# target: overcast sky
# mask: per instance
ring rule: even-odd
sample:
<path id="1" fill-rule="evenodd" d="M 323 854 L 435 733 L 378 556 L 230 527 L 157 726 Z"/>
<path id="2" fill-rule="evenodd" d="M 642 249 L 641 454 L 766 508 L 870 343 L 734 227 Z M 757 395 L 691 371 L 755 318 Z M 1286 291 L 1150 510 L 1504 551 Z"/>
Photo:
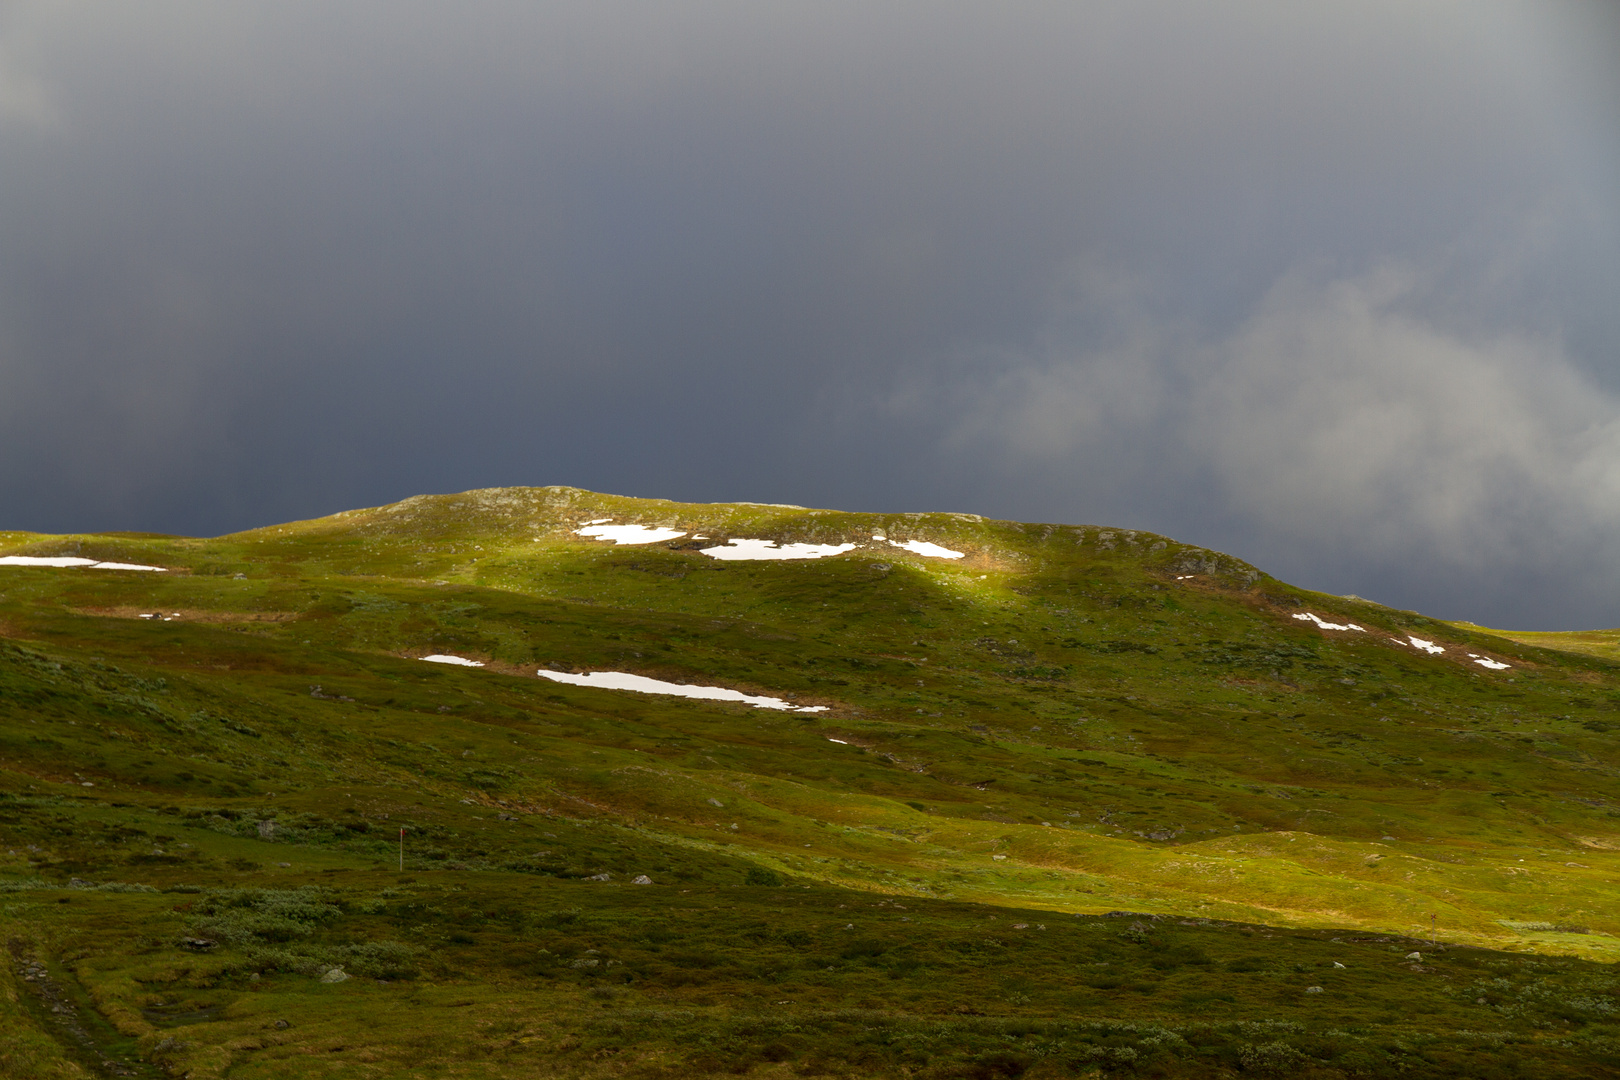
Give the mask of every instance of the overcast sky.
<path id="1" fill-rule="evenodd" d="M 947 510 L 1153 530 L 1234 553 L 1293 583 L 1502 627 L 1620 626 L 1620 6 L 1591 3 L 829 3 L 95 3 L 0 5 L 0 528 L 218 533 L 432 492 L 551 483 L 690 501 L 755 500 L 867 510 Z"/>

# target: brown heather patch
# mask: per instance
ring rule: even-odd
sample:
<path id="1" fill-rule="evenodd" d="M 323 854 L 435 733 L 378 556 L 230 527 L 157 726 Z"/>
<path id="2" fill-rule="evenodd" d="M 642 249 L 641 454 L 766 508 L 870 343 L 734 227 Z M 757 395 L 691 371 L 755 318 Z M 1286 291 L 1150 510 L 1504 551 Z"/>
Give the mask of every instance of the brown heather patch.
<path id="1" fill-rule="evenodd" d="M 116 607 L 92 607 L 70 608 L 73 613 L 95 617 L 129 619 L 156 622 L 160 619 L 142 619 L 148 615 L 159 615 L 175 621 L 216 624 L 249 623 L 280 623 L 293 621 L 299 617 L 299 613 L 290 611 L 222 611 L 213 609 L 141 607 L 120 606 Z"/>

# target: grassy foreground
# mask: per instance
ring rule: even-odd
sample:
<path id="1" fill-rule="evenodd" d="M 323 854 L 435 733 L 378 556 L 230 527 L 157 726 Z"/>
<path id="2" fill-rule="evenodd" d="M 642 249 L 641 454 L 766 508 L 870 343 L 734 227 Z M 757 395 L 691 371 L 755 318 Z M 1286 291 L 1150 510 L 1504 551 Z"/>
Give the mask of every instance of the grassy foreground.
<path id="1" fill-rule="evenodd" d="M 0 534 L 0 554 L 64 555 L 167 567 L 167 572 L 0 566 L 0 1067 L 7 1076 L 260 1076 L 1610 1076 L 1620 1072 L 1616 661 L 1581 636 L 1503 634 L 1289 587 L 1229 557 L 1128 530 L 983 521 L 967 515 L 864 515 L 748 505 L 680 505 L 544 487 L 431 497 L 218 539 Z M 537 678 L 538 670 L 614 670 L 783 697 L 818 714 L 575 687 Z M 858 546 L 817 561 L 721 562 L 696 551 L 730 536 Z M 681 529 L 689 535 L 650 546 L 612 546 L 573 533 L 601 518 Z M 958 561 L 913 555 L 873 535 L 965 551 Z M 479 670 L 422 663 L 433 652 L 482 661 Z"/>

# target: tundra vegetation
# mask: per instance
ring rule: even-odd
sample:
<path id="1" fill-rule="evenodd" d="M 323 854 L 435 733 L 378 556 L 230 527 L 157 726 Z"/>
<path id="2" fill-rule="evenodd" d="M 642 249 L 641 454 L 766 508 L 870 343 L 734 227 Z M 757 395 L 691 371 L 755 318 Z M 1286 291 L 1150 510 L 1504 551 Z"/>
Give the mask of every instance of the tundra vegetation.
<path id="1" fill-rule="evenodd" d="M 1233 558 L 1127 529 L 1009 523 L 948 514 L 854 514 L 746 504 L 691 505 L 538 487 L 431 497 L 218 538 L 0 533 L 0 556 L 66 556 L 166 570 L 0 565 L 0 1071 L 9 1076 L 370 1077 L 1610 1077 L 1619 1074 L 1620 683 L 1612 635 L 1510 634 L 1293 588 Z M 576 686 L 536 676 L 613 670 L 780 699 L 795 710 Z M 742 538 L 845 549 L 818 559 L 718 560 L 701 550 Z M 578 534 L 588 521 L 646 525 L 682 535 L 633 546 Z"/>

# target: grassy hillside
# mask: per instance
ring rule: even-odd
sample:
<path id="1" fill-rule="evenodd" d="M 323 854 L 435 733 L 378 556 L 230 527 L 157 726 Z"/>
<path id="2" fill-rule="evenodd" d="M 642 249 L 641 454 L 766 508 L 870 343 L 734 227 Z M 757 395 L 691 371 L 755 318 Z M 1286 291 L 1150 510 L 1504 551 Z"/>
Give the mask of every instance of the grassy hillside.
<path id="1" fill-rule="evenodd" d="M 1620 630 L 1550 632 L 1542 631 L 1498 631 L 1491 632 L 1510 641 L 1567 652 L 1576 652 L 1613 661 L 1620 661 Z"/>
<path id="2" fill-rule="evenodd" d="M 0 980 L 0 1067 L 15 1075 L 303 1076 L 1028 1075 L 1610 1076 L 1620 1067 L 1613 964 L 1620 952 L 1615 660 L 1580 637 L 1504 634 L 1289 587 L 1230 557 L 1129 530 L 1009 523 L 948 514 L 867 515 L 741 504 L 695 506 L 544 487 L 429 497 L 221 538 L 0 534 L 0 555 L 62 556 L 166 567 L 166 572 L 0 565 L 0 922 L 12 963 Z M 537 677 L 539 671 L 617 671 L 779 697 L 812 713 L 573 686 Z M 700 552 L 733 537 L 855 547 L 818 561 L 720 561 Z M 574 531 L 602 519 L 684 532 L 662 543 L 621 547 Z M 964 553 L 958 560 L 911 554 L 909 540 Z M 483 668 L 423 663 L 451 653 Z"/>

